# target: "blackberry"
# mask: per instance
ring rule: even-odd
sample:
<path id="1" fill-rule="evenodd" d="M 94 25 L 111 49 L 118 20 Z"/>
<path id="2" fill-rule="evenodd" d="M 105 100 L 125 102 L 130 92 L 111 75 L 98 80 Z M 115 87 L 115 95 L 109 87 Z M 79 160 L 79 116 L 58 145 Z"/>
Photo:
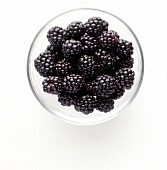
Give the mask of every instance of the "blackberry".
<path id="1" fill-rule="evenodd" d="M 105 112 L 106 113 L 114 109 L 114 100 L 113 100 L 110 98 L 97 98 L 97 104 L 96 109 L 100 111 L 101 112 Z"/>
<path id="2" fill-rule="evenodd" d="M 106 21 L 102 19 L 102 25 L 103 31 L 108 31 L 108 29 L 109 23 Z"/>
<path id="3" fill-rule="evenodd" d="M 114 92 L 116 88 L 115 81 L 115 80 L 112 76 L 106 75 L 99 75 L 96 79 L 96 80 L 92 82 L 93 93 L 97 96 L 100 97 L 105 98 L 109 98 Z"/>
<path id="4" fill-rule="evenodd" d="M 133 71 L 129 68 L 123 68 L 119 70 L 115 73 L 116 80 L 118 84 L 119 82 L 119 84 L 123 89 L 127 89 L 127 90 L 131 89 L 132 85 L 133 85 L 134 79 L 135 74 L 134 71 Z"/>
<path id="5" fill-rule="evenodd" d="M 74 104 L 74 100 L 72 95 L 71 94 L 62 92 L 62 94 L 61 92 L 58 96 L 58 101 L 62 104 L 60 105 L 66 106 L 70 106 Z"/>
<path id="6" fill-rule="evenodd" d="M 53 54 L 49 51 L 44 51 L 46 52 L 40 53 L 40 54 L 34 61 L 34 65 L 36 69 L 39 73 L 40 75 L 44 77 L 51 76 L 55 75 L 55 55 Z"/>
<path id="7" fill-rule="evenodd" d="M 134 59 L 130 56 L 122 58 L 121 59 L 119 64 L 120 68 L 132 68 L 134 63 Z"/>
<path id="8" fill-rule="evenodd" d="M 131 56 L 133 53 L 133 49 L 134 49 L 131 42 L 121 39 L 120 38 L 117 44 L 117 53 L 121 56 Z"/>
<path id="9" fill-rule="evenodd" d="M 48 31 L 47 36 L 49 42 L 57 48 L 60 48 L 61 47 L 64 40 L 63 36 L 63 32 L 64 32 L 63 28 L 56 26 L 54 27 L 53 27 Z"/>
<path id="10" fill-rule="evenodd" d="M 114 53 L 112 52 L 107 51 L 102 49 L 98 49 L 95 53 L 95 57 L 97 61 L 98 62 L 100 67 L 100 71 L 103 71 L 105 74 L 105 72 L 109 74 L 115 73 L 114 72 L 118 66 L 119 61 L 119 57 L 114 55 Z"/>
<path id="11" fill-rule="evenodd" d="M 85 83 L 85 87 L 87 91 L 91 94 L 93 94 L 93 85 L 90 81 L 89 83 Z"/>
<path id="12" fill-rule="evenodd" d="M 67 76 L 65 75 L 71 74 L 72 70 L 71 64 L 64 59 L 59 61 L 58 61 L 55 66 L 56 75 L 62 77 Z"/>
<path id="13" fill-rule="evenodd" d="M 110 31 L 104 31 L 99 37 L 99 43 L 101 44 L 102 48 L 107 49 L 112 49 L 114 46 L 115 48 L 119 40 L 119 35 L 117 34 L 118 33 L 112 30 L 108 30 Z"/>
<path id="14" fill-rule="evenodd" d="M 66 92 L 71 93 L 76 93 L 80 90 L 82 89 L 84 82 L 84 80 L 82 76 L 74 74 L 71 74 L 65 77 L 64 78 L 63 83 L 63 87 Z"/>
<path id="15" fill-rule="evenodd" d="M 55 76 L 50 76 L 46 78 L 45 78 L 43 82 L 42 83 L 43 87 L 43 91 L 51 94 L 56 94 L 56 95 L 60 93 L 62 90 L 62 82 L 60 78 Z"/>
<path id="16" fill-rule="evenodd" d="M 74 108 L 78 111 L 83 113 L 87 115 L 88 114 L 93 112 L 95 107 L 96 107 L 96 97 L 94 96 L 89 95 L 85 95 L 85 96 L 80 97 L 82 98 L 77 99 L 74 105 Z"/>
<path id="17" fill-rule="evenodd" d="M 125 91 L 123 88 L 119 87 L 117 87 L 115 91 L 111 96 L 112 99 L 115 100 L 119 99 L 120 98 L 124 95 Z"/>
<path id="18" fill-rule="evenodd" d="M 80 40 L 82 44 L 82 52 L 85 54 L 94 54 L 94 51 L 97 50 L 97 49 L 99 45 L 98 40 L 96 38 L 89 36 L 86 32 L 81 38 L 81 40 Z"/>
<path id="19" fill-rule="evenodd" d="M 60 50 L 54 46 L 52 45 L 48 45 L 46 49 L 46 51 L 50 51 L 50 52 L 54 57 L 55 58 L 55 62 L 57 62 L 57 61 L 62 59 L 63 57 Z"/>
<path id="20" fill-rule="evenodd" d="M 65 39 L 72 39 L 79 40 L 81 37 L 85 32 L 85 28 L 82 22 L 80 21 L 75 21 L 73 22 L 66 27 L 68 28 L 64 31 L 64 35 Z"/>
<path id="21" fill-rule="evenodd" d="M 93 18 L 89 18 L 87 22 L 83 25 L 85 25 L 86 32 L 91 36 L 95 36 L 93 37 L 98 36 L 105 30 L 108 30 L 108 26 L 107 22 L 103 20 L 99 17 L 91 17 Z"/>
<path id="22" fill-rule="evenodd" d="M 83 57 L 82 55 L 78 62 L 78 69 L 80 73 L 81 73 L 83 77 L 87 79 L 91 78 L 95 75 L 96 71 L 96 67 L 95 62 L 93 58 L 93 56 L 84 55 Z"/>
<path id="23" fill-rule="evenodd" d="M 84 83 L 82 88 L 77 92 L 74 94 L 73 93 L 74 105 L 76 101 L 83 96 L 88 95 L 93 95 L 93 93 L 91 93 L 88 89 L 87 91 L 86 84 Z"/>
<path id="24" fill-rule="evenodd" d="M 82 46 L 80 41 L 72 40 L 66 40 L 64 44 L 63 42 L 62 49 L 62 51 L 64 55 L 64 56 L 67 60 L 71 60 L 73 59 L 81 53 Z"/>

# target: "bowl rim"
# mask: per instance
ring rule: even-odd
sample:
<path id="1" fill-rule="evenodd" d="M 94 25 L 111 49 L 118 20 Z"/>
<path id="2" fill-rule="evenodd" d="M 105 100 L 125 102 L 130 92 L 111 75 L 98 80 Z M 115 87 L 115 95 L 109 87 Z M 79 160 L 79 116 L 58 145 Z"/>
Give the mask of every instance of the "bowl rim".
<path id="1" fill-rule="evenodd" d="M 31 90 L 33 93 L 35 97 L 38 101 L 49 113 L 54 114 L 54 116 L 56 116 L 60 119 L 71 124 L 78 125 L 94 125 L 103 123 L 108 121 L 114 118 L 120 114 L 122 110 L 123 110 L 129 106 L 136 97 L 141 87 L 143 81 L 144 71 L 144 61 L 143 52 L 139 41 L 137 37 L 131 28 L 120 18 L 118 16 L 106 11 L 100 9 L 94 8 L 73 8 L 75 9 L 68 10 L 57 15 L 51 19 L 45 24 L 44 25 L 37 33 L 34 38 L 30 46 L 29 53 L 28 51 L 27 66 L 27 76 L 28 80 Z M 33 49 L 34 43 L 35 45 L 36 40 L 43 29 L 44 30 L 47 25 L 55 19 L 61 16 L 70 12 L 76 11 L 80 10 L 92 10 L 102 12 L 112 16 L 117 19 L 124 24 L 131 33 L 133 36 L 138 46 L 141 56 L 141 73 L 140 78 L 137 89 L 136 90 L 134 94 L 126 105 L 123 106 L 121 110 L 120 110 L 115 114 L 112 116 L 105 119 L 99 120 L 101 121 L 93 122 L 88 122 L 88 123 L 72 121 L 64 118 L 56 114 L 47 108 L 42 102 L 36 93 L 32 85 L 30 75 L 29 66 L 29 62 L 31 54 L 31 52 Z"/>

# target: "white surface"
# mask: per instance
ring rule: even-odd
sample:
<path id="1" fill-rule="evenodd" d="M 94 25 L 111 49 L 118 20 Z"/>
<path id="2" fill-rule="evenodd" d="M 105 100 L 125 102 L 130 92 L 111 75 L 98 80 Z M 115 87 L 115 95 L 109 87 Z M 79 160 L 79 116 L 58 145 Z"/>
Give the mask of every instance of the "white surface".
<path id="1" fill-rule="evenodd" d="M 0 1 L 0 19 L 1 23 L 0 30 L 0 45 L 1 49 L 0 72 L 1 83 L 0 84 L 0 169 L 3 170 L 101 170 L 149 170 L 167 169 L 166 159 L 167 157 L 167 140 L 166 136 L 167 122 L 167 109 L 166 105 L 167 87 L 167 62 L 166 51 L 167 27 L 165 23 L 167 15 L 165 1 L 132 1 L 128 0 L 124 1 L 108 1 L 104 0 L 100 2 L 96 1 L 79 1 L 75 0 L 69 1 L 22 1 L 17 0 L 13 1 Z M 102 9 L 110 12 L 120 17 L 133 29 L 139 40 L 143 49 L 145 61 L 145 72 L 144 79 L 141 90 L 132 104 L 119 116 L 109 122 L 98 125 L 88 127 L 71 125 L 63 122 L 47 112 L 35 99 L 30 89 L 26 75 L 26 62 L 29 48 L 32 41 L 38 30 L 50 19 L 60 13 L 78 7 L 90 7 Z"/>

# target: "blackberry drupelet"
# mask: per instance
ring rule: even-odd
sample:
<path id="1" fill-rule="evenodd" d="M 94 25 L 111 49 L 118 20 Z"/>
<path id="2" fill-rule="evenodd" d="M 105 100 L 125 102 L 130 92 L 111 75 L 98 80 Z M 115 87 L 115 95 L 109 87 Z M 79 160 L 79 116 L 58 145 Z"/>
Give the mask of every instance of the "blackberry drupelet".
<path id="1" fill-rule="evenodd" d="M 97 102 L 96 109 L 100 111 L 101 112 L 105 112 L 106 113 L 114 109 L 114 100 L 113 100 L 110 98 L 97 98 Z"/>
<path id="2" fill-rule="evenodd" d="M 110 31 L 104 31 L 99 37 L 99 43 L 101 44 L 102 48 L 106 49 L 110 49 L 109 50 L 117 46 L 119 39 L 119 35 L 117 34 L 118 33 L 112 30 L 108 30 Z"/>
<path id="3" fill-rule="evenodd" d="M 82 53 L 85 54 L 90 54 L 90 55 L 94 54 L 94 50 L 95 51 L 98 49 L 99 45 L 99 44 L 98 40 L 94 37 L 89 36 L 86 32 L 81 38 L 81 40 L 80 40 L 82 44 Z"/>
<path id="4" fill-rule="evenodd" d="M 98 96 L 99 97 L 105 98 L 109 98 L 114 92 L 116 88 L 115 82 L 115 78 L 111 76 L 107 75 L 100 75 L 92 82 L 92 86 L 94 95 Z"/>
<path id="5" fill-rule="evenodd" d="M 98 63 L 100 68 L 99 67 L 100 71 L 101 71 L 105 73 L 112 74 L 114 73 L 118 66 L 119 61 L 119 57 L 115 55 L 114 54 L 114 53 L 110 51 L 111 52 L 102 49 L 98 49 L 95 53 L 95 59 L 96 59 Z"/>
<path id="6" fill-rule="evenodd" d="M 64 32 L 63 28 L 56 26 L 54 27 L 53 27 L 48 31 L 47 36 L 49 42 L 57 48 L 61 48 L 62 44 L 64 41 L 63 32 Z"/>
<path id="7" fill-rule="evenodd" d="M 71 94 L 62 92 L 62 94 L 61 92 L 58 96 L 58 102 L 60 102 L 62 106 L 70 106 L 74 104 L 74 100 L 72 95 Z"/>
<path id="8" fill-rule="evenodd" d="M 117 53 L 121 56 L 131 56 L 133 53 L 133 49 L 134 49 L 131 42 L 121 39 L 120 38 L 117 44 Z"/>
<path id="9" fill-rule="evenodd" d="M 70 39 L 72 40 L 67 40 L 63 43 L 62 48 L 62 53 L 63 53 L 65 58 L 70 61 L 70 60 L 74 59 L 81 53 L 82 47 L 81 42 L 76 40 L 74 40 Z"/>
<path id="10" fill-rule="evenodd" d="M 93 112 L 95 107 L 96 107 L 96 97 L 91 95 L 86 95 L 84 96 L 80 97 L 82 98 L 77 99 L 74 105 L 74 108 L 78 111 L 83 113 L 87 115 L 88 114 Z"/>
<path id="11" fill-rule="evenodd" d="M 98 36 L 103 32 L 103 31 L 108 29 L 108 25 L 106 21 L 102 20 L 100 17 L 91 17 L 93 18 L 89 18 L 87 22 L 83 25 L 85 25 L 86 32 L 91 36 L 95 36 L 93 37 Z"/>
<path id="12" fill-rule="evenodd" d="M 63 34 L 66 40 L 69 39 L 67 40 L 71 39 L 80 40 L 81 36 L 85 33 L 85 28 L 82 22 L 80 21 L 75 21 L 73 22 L 67 26 L 67 27 L 64 32 L 64 34 Z"/>
<path id="13" fill-rule="evenodd" d="M 66 76 L 67 75 L 71 74 L 72 70 L 71 64 L 64 59 L 63 60 L 59 60 L 56 64 L 55 67 L 56 75 L 62 77 Z"/>
<path id="14" fill-rule="evenodd" d="M 84 82 L 84 80 L 82 76 L 74 74 L 71 74 L 65 77 L 64 78 L 63 83 L 63 87 L 66 92 L 71 93 L 76 93 L 80 90 L 82 89 Z"/>
<path id="15" fill-rule="evenodd" d="M 116 80 L 118 84 L 119 82 L 119 84 L 123 89 L 127 89 L 127 90 L 131 89 L 132 85 L 133 85 L 134 79 L 135 74 L 134 71 L 129 68 L 123 68 L 119 70 L 115 73 Z"/>
<path id="16" fill-rule="evenodd" d="M 53 54 L 49 51 L 44 51 L 46 52 L 40 53 L 40 54 L 34 61 L 34 65 L 36 69 L 39 73 L 40 75 L 44 77 L 51 76 L 55 75 L 55 55 Z"/>
<path id="17" fill-rule="evenodd" d="M 96 71 L 96 64 L 93 58 L 93 56 L 83 55 L 85 56 L 81 56 L 78 62 L 78 69 L 82 76 L 87 79 L 91 78 L 95 75 Z"/>
<path id="18" fill-rule="evenodd" d="M 56 76 L 50 76 L 46 78 L 45 78 L 43 82 L 42 83 L 43 87 L 43 91 L 48 93 L 57 95 L 58 94 L 62 91 L 62 82 L 60 78 Z"/>

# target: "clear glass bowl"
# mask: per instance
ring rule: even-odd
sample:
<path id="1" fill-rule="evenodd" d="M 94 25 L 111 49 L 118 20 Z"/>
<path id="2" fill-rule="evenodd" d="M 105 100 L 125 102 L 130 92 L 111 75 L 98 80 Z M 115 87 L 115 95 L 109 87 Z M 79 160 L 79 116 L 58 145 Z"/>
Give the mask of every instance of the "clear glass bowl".
<path id="1" fill-rule="evenodd" d="M 34 39 L 30 48 L 28 56 L 27 67 L 27 73 L 30 86 L 35 96 L 41 105 L 49 112 L 54 114 L 63 120 L 74 124 L 83 125 L 89 125 L 98 124 L 109 120 L 113 118 L 118 115 L 121 111 L 131 103 L 137 94 L 140 88 L 142 82 L 144 69 L 144 64 L 142 50 L 138 40 L 136 36 L 128 25 L 122 20 L 116 16 L 107 12 L 95 9 L 87 9 L 77 9 L 66 12 L 57 16 L 51 20 L 45 25 L 41 29 L 37 34 Z M 85 22 L 88 18 L 92 17 L 96 17 L 96 16 L 100 17 L 105 20 L 109 22 L 109 29 L 117 31 L 121 38 L 132 42 L 134 47 L 134 52 L 133 56 L 134 60 L 134 65 L 133 69 L 135 72 L 135 80 L 132 89 L 126 91 L 122 98 L 115 101 L 115 109 L 107 113 L 103 113 L 96 110 L 92 113 L 88 115 L 85 115 L 74 110 L 73 106 L 69 107 L 61 106 L 57 100 L 57 96 L 49 94 L 43 92 L 42 86 L 42 82 L 44 78 L 40 76 L 34 67 L 34 60 L 40 53 L 44 51 L 49 43 L 46 37 L 48 31 L 51 27 L 56 26 L 60 26 L 64 28 L 72 21 L 80 21 Z"/>

